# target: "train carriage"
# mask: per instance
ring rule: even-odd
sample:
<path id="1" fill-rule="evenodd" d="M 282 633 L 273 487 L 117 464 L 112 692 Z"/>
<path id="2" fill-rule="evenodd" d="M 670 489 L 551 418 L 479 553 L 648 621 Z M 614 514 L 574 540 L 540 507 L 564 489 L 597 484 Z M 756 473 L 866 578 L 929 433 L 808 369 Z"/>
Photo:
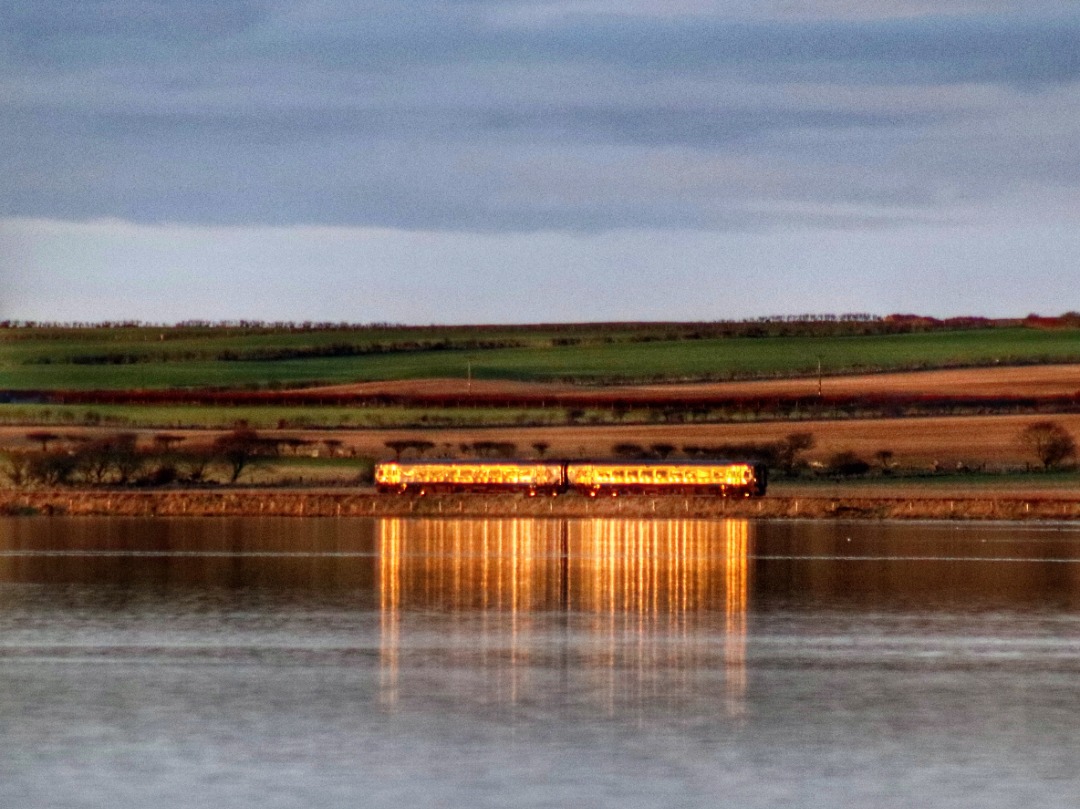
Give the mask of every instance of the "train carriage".
<path id="1" fill-rule="evenodd" d="M 378 491 L 405 493 L 522 491 L 531 494 L 556 493 L 565 489 L 565 464 L 560 462 L 498 461 L 409 461 L 378 463 L 374 472 Z"/>
<path id="2" fill-rule="evenodd" d="M 602 494 L 637 494 L 660 493 L 705 494 L 721 496 L 759 496 L 764 494 L 767 482 L 767 469 L 760 463 L 741 463 L 678 461 L 653 462 L 649 461 L 634 462 L 590 461 L 569 463 L 566 470 L 568 488 L 593 497 Z"/>
<path id="3" fill-rule="evenodd" d="M 422 494 L 440 492 L 522 492 L 531 495 L 573 491 L 587 496 L 633 494 L 661 494 L 670 493 L 738 497 L 761 496 L 766 492 L 767 470 L 764 464 L 751 462 L 741 463 L 681 461 L 646 461 L 630 462 L 608 461 L 446 461 L 385 462 L 377 464 L 375 474 L 377 489 L 382 492 Z"/>

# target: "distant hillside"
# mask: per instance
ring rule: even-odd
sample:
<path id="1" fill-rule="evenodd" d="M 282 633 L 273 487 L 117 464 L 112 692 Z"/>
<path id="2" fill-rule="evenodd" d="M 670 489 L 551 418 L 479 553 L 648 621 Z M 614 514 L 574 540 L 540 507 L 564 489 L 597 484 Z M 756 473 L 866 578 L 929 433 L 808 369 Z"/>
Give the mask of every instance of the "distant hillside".
<path id="1" fill-rule="evenodd" d="M 798 315 L 737 322 L 553 324 L 472 326 L 413 326 L 304 323 L 189 323 L 167 326 L 134 323 L 94 324 L 0 323 L 0 390 L 215 388 L 220 389 L 274 389 L 378 380 L 464 378 L 595 384 L 744 380 L 905 370 L 1080 362 L 1080 315 L 1071 313 L 1056 318 L 1030 316 L 1020 321 L 970 317 L 942 320 L 914 315 Z"/>

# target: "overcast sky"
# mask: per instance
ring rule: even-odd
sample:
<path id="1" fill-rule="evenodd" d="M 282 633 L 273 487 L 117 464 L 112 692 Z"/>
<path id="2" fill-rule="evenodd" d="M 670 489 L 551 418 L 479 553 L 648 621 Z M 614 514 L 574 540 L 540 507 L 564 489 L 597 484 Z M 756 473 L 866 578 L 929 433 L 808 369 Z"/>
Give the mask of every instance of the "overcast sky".
<path id="1" fill-rule="evenodd" d="M 0 0 L 0 318 L 58 320 L 234 318 L 432 323 L 612 320 L 713 320 L 782 313 L 837 312 L 1015 315 L 1080 310 L 1080 3 L 955 0 L 442 0 Z"/>

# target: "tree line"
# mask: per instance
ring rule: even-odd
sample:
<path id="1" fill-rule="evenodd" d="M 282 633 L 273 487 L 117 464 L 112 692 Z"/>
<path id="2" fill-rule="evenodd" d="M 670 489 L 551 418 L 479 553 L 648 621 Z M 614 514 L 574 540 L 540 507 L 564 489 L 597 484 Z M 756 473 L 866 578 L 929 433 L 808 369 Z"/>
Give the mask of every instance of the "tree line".
<path id="1" fill-rule="evenodd" d="M 752 461 L 766 464 L 772 472 L 789 477 L 799 476 L 812 470 L 806 456 L 817 444 L 815 436 L 809 431 L 794 431 L 777 440 L 758 442 L 721 442 L 713 444 L 675 444 L 666 442 L 642 443 L 624 441 L 611 444 L 610 455 L 615 458 L 630 460 L 667 460 L 680 456 L 686 460 Z M 1078 446 L 1069 431 L 1057 421 L 1039 420 L 1030 423 L 1017 434 L 1016 441 L 1019 448 L 1047 471 L 1062 468 L 1078 457 Z M 473 441 L 456 445 L 415 438 L 387 440 L 384 444 L 393 454 L 396 461 L 411 457 L 505 459 L 520 457 L 521 451 L 516 443 L 503 441 Z M 876 468 L 883 474 L 891 474 L 895 468 L 895 451 L 884 447 L 875 451 L 869 460 L 848 449 L 838 450 L 814 465 L 816 472 L 837 477 L 852 477 L 868 474 Z M 544 459 L 550 450 L 550 442 L 540 441 L 529 445 L 536 458 Z M 971 471 L 961 464 L 958 471 Z"/>
<path id="2" fill-rule="evenodd" d="M 320 444 L 330 457 L 340 454 L 344 441 L 333 437 L 318 441 L 285 435 L 264 435 L 246 426 L 239 426 L 205 444 L 181 447 L 184 436 L 160 432 L 142 443 L 135 432 L 114 432 L 95 437 L 67 436 L 44 430 L 29 431 L 25 436 L 28 441 L 39 446 L 32 450 L 7 452 L 2 472 L 14 486 L 79 486 L 162 486 L 172 484 L 201 485 L 219 479 L 235 484 L 244 473 L 261 464 L 284 455 L 297 455 Z"/>

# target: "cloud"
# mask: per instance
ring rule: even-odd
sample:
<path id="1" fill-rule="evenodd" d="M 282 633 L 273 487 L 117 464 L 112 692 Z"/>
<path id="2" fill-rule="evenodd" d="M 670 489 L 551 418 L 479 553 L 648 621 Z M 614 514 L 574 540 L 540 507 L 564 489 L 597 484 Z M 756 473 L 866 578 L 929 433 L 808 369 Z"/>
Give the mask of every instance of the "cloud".
<path id="1" fill-rule="evenodd" d="M 132 42 L 189 43 L 209 37 L 226 37 L 243 31 L 267 17 L 271 4 L 257 0 L 231 0 L 227 3 L 210 0 L 186 0 L 182 3 L 162 0 L 36 0 L 32 3 L 7 3 L 0 10 L 0 21 L 9 41 L 19 46 L 25 54 L 55 54 L 62 46 L 74 43 Z M 100 50 L 91 49 L 81 53 L 85 58 Z"/>
<path id="2" fill-rule="evenodd" d="M 863 227 L 965 219 L 1021 190 L 1076 188 L 1074 148 L 1080 125 L 1080 14 L 1067 5 L 946 2 L 867 3 L 709 2 L 404 2 L 166 2 L 162 0 L 39 0 L 0 8 L 0 216 L 251 226 L 309 224 L 498 232 L 654 228 L 735 230 L 822 224 Z"/>

